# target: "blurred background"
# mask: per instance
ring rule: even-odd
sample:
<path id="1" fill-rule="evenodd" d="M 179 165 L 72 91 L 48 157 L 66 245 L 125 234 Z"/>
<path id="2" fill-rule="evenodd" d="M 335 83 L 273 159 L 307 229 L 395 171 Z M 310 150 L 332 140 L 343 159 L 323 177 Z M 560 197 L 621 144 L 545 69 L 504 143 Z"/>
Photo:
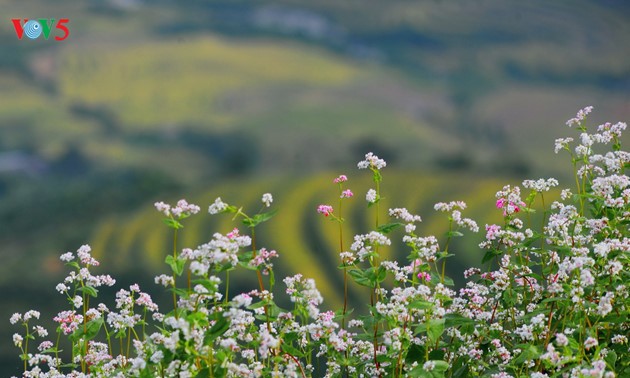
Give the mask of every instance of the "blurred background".
<path id="1" fill-rule="evenodd" d="M 152 204 L 160 199 L 172 203 L 184 197 L 205 209 L 217 196 L 256 213 L 262 193 L 273 192 L 280 213 L 260 229 L 261 244 L 281 254 L 276 264 L 280 277 L 299 271 L 316 279 L 329 307 L 339 303 L 339 285 L 336 226 L 314 213 L 318 203 L 336 203 L 337 189 L 331 179 L 342 173 L 349 175 L 348 188 L 355 190 L 355 198 L 347 202 L 347 240 L 352 233 L 368 231 L 372 221 L 366 214 L 364 196 L 371 183 L 369 173 L 356 171 L 356 163 L 370 150 L 388 161 L 383 184 L 384 208 L 405 206 L 424 217 L 419 233 L 443 233 L 447 220 L 431 208 L 436 201 L 468 200 L 468 214 L 482 225 L 500 216 L 493 207 L 493 194 L 506 183 L 518 184 L 522 179 L 555 176 L 568 186 L 569 156 L 553 154 L 554 138 L 576 135 L 563 124 L 584 106 L 596 107 L 588 122 L 593 127 L 605 121 L 630 121 L 630 3 L 624 0 L 441 1 L 379 0 L 244 1 L 100 0 L 80 1 L 4 0 L 0 1 L 0 303 L 0 376 L 20 375 L 18 351 L 11 343 L 11 334 L 21 330 L 7 322 L 13 312 L 36 308 L 49 320 L 67 303 L 53 288 L 67 274 L 57 256 L 89 243 L 102 264 L 97 272 L 114 274 L 121 288 L 136 280 L 148 292 L 164 293 L 151 282 L 154 275 L 166 271 L 163 261 L 172 238 Z M 180 246 L 194 247 L 234 227 L 229 218 L 201 214 L 187 221 Z M 60 30 L 53 30 L 49 39 L 17 38 L 12 18 L 68 18 L 69 38 L 56 42 Z M 451 273 L 457 281 L 464 266 L 479 265 L 479 253 L 475 248 L 482 234 L 455 245 Z M 385 256 L 404 259 L 405 249 L 397 242 Z M 255 277 L 242 276 L 238 282 L 245 288 Z"/>

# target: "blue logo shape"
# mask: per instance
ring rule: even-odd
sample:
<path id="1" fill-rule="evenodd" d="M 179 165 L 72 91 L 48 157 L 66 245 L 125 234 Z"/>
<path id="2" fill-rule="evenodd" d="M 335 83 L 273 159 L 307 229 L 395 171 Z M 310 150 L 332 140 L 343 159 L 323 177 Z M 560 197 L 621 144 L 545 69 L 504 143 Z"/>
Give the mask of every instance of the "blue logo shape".
<path id="1" fill-rule="evenodd" d="M 38 21 L 34 20 L 30 20 L 24 24 L 24 32 L 28 38 L 32 39 L 36 39 L 37 38 L 41 35 L 42 31 L 42 29 L 41 25 Z"/>

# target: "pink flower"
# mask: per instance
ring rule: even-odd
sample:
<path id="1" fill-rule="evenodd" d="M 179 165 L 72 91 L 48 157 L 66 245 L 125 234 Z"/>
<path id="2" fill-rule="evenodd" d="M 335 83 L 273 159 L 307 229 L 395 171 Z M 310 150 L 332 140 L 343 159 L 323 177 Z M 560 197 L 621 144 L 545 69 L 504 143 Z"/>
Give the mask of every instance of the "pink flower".
<path id="1" fill-rule="evenodd" d="M 327 217 L 328 216 L 333 213 L 333 207 L 329 205 L 319 205 L 317 209 L 317 212 Z"/>
<path id="2" fill-rule="evenodd" d="M 418 278 L 424 281 L 430 281 L 431 279 L 431 277 L 429 273 L 427 272 L 419 272 L 417 276 Z"/>
<path id="3" fill-rule="evenodd" d="M 234 228 L 231 232 L 226 235 L 229 239 L 234 239 L 239 236 L 239 230 L 236 228 Z"/>
<path id="4" fill-rule="evenodd" d="M 489 240 L 494 240 L 497 238 L 497 234 L 501 231 L 501 227 L 495 224 L 491 224 L 493 225 L 486 225 L 486 231 L 487 231 L 486 235 L 486 239 Z"/>
<path id="5" fill-rule="evenodd" d="M 339 183 L 346 182 L 348 180 L 346 175 L 340 175 L 340 176 L 334 179 L 333 182 L 335 183 Z"/>
<path id="6" fill-rule="evenodd" d="M 342 192 L 340 197 L 343 198 L 351 198 L 353 196 L 353 192 L 351 190 L 347 189 Z"/>
<path id="7" fill-rule="evenodd" d="M 496 207 L 500 209 L 503 208 L 504 205 L 506 200 L 502 198 L 501 198 L 496 201 Z"/>

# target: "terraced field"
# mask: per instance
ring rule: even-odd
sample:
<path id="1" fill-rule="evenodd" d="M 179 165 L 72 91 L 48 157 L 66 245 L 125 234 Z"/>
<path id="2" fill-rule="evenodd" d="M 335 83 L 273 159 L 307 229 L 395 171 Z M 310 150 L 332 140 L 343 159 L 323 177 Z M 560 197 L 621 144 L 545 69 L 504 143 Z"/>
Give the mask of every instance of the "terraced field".
<path id="1" fill-rule="evenodd" d="M 338 269 L 339 235 L 338 224 L 316 213 L 316 206 L 322 203 L 337 204 L 337 187 L 332 182 L 335 173 L 323 173 L 311 177 L 281 178 L 258 181 L 252 180 L 226 182 L 207 191 L 191 196 L 188 200 L 201 205 L 203 212 L 185 220 L 185 227 L 180 234 L 179 247 L 195 247 L 209 240 L 214 232 L 226 233 L 235 227 L 245 230 L 238 220 L 233 222 L 227 214 L 212 216 L 206 213 L 207 206 L 219 196 L 227 203 L 244 207 L 244 211 L 252 214 L 259 210 L 261 193 L 271 192 L 275 199 L 273 207 L 280 210 L 274 218 L 257 229 L 257 246 L 277 250 L 281 257 L 275 263 L 279 286 L 281 277 L 299 272 L 306 276 L 315 278 L 328 306 L 338 307 L 341 300 L 342 275 Z M 446 215 L 433 211 L 433 203 L 442 201 L 463 200 L 470 206 L 464 214 L 477 220 L 482 229 L 485 223 L 500 222 L 500 215 L 494 207 L 494 193 L 504 185 L 499 179 L 457 175 L 421 175 L 411 172 L 386 170 L 382 188 L 381 223 L 388 222 L 386 212 L 389 207 L 405 207 L 424 218 L 417 230 L 419 234 L 442 236 L 447 228 Z M 103 261 L 103 266 L 116 271 L 149 274 L 165 271 L 164 256 L 172 251 L 172 234 L 162 223 L 160 215 L 148 203 L 146 208 L 127 219 L 110 218 L 103 221 L 90 240 L 96 255 Z M 344 201 L 344 249 L 348 250 L 354 234 L 369 232 L 373 227 L 375 207 L 367 208 L 364 196 L 371 184 L 371 177 L 364 171 L 350 176 L 347 187 L 355 191 L 355 197 Z M 453 244 L 451 250 L 456 256 L 451 263 L 451 276 L 460 275 L 465 266 L 479 265 L 481 254 L 476 246 L 482 237 L 481 233 L 477 235 L 470 234 Z M 393 247 L 381 249 L 382 258 L 395 259 L 404 264 L 407 251 L 400 241 L 402 230 L 391 234 Z M 231 277 L 242 288 L 255 285 L 255 276 L 250 272 Z M 352 288 L 355 299 L 360 293 L 360 289 Z"/>

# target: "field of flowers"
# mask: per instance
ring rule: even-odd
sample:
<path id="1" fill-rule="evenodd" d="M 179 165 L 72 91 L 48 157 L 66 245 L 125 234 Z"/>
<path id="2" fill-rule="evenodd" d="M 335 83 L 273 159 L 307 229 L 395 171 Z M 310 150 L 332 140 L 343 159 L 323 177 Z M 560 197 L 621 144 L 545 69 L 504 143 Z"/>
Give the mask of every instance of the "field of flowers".
<path id="1" fill-rule="evenodd" d="M 195 241 L 185 234 L 202 208 L 183 199 L 174 204 L 154 203 L 170 232 L 156 231 L 155 240 L 168 238 L 172 250 L 164 259 L 170 273 L 155 276 L 155 282 L 169 292 L 173 302 L 160 310 L 148 292 L 136 284 L 117 290 L 112 308 L 99 301 L 99 291 L 117 284 L 113 277 L 93 272 L 100 264 L 87 244 L 60 257 L 71 271 L 55 290 L 68 299 L 68 308 L 50 316 L 59 326 L 52 332 L 37 324 L 43 314 L 35 310 L 14 314 L 9 321 L 17 327 L 13 339 L 23 361 L 24 377 L 305 377 L 309 376 L 344 377 L 625 377 L 630 375 L 629 329 L 630 225 L 630 153 L 623 150 L 620 142 L 626 123 L 605 123 L 589 129 L 587 119 L 592 107 L 586 107 L 566 123 L 578 135 L 555 140 L 555 153 L 567 161 L 575 180 L 563 188 L 554 177 L 523 181 L 522 186 L 503 185 L 492 200 L 499 222 L 478 226 L 464 201 L 437 202 L 432 209 L 443 215 L 449 230 L 442 236 L 419 233 L 422 217 L 397 204 L 396 196 L 385 191 L 390 166 L 371 152 L 357 165 L 364 180 L 343 174 L 329 179 L 337 194 L 311 205 L 320 218 L 317 224 L 288 207 L 287 239 L 297 230 L 302 237 L 319 240 L 340 269 L 312 278 L 318 264 L 317 256 L 300 255 L 300 262 L 288 251 L 267 249 L 264 232 L 277 219 L 272 192 L 243 199 L 245 206 L 218 197 L 209 203 L 208 212 L 218 219 L 210 224 L 221 228 L 233 221 L 229 233 L 215 233 L 209 241 Z M 480 232 L 486 236 L 479 245 L 482 266 L 465 270 L 463 286 L 445 274 L 456 240 Z M 298 274 L 282 278 L 275 275 L 274 265 L 284 260 L 300 270 Z M 253 288 L 243 291 L 234 289 L 236 275 L 248 275 Z M 406 246 L 406 256 L 397 256 L 389 247 L 396 243 Z M 337 293 L 332 310 L 321 307 L 325 297 Z M 120 243 L 134 243 L 134 228 L 123 239 Z M 308 196 L 317 186 L 304 185 L 301 192 Z M 366 226 L 370 231 L 352 234 Z M 368 211 L 355 212 L 360 205 Z"/>

